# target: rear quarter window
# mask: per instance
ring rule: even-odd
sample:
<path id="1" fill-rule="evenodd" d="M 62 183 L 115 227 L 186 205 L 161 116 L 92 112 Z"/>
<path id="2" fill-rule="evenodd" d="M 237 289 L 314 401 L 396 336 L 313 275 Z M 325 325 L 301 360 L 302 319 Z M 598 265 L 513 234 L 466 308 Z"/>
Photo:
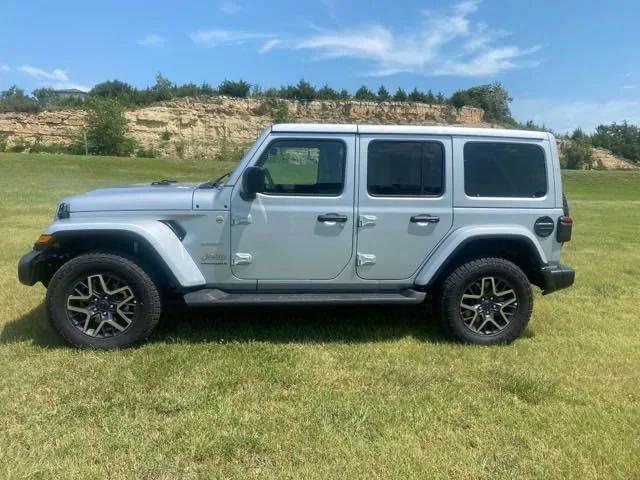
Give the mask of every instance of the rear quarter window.
<path id="1" fill-rule="evenodd" d="M 537 198 L 545 196 L 547 192 L 547 177 L 545 155 L 544 150 L 537 145 L 522 143 L 494 142 L 469 142 L 464 145 L 464 182 L 466 195 L 472 197 L 506 197 Z"/>

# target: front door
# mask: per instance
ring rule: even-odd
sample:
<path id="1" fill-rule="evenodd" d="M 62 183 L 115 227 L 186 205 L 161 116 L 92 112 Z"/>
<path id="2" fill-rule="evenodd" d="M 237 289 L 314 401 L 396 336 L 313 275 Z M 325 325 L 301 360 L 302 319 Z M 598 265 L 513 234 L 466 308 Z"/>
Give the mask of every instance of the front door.
<path id="1" fill-rule="evenodd" d="M 451 228 L 453 222 L 452 193 L 452 137 L 442 136 L 415 136 L 401 135 L 377 136 L 361 135 L 360 142 L 358 205 L 359 224 L 357 238 L 357 275 L 363 279 L 397 280 L 410 278 Z"/>
<path id="2" fill-rule="evenodd" d="M 344 269 L 350 266 L 353 253 L 354 213 L 355 135 L 297 135 L 293 138 L 284 134 L 273 134 L 264 148 L 257 153 L 252 164 L 264 168 L 266 180 L 264 192 L 257 194 L 254 200 L 244 200 L 241 195 L 241 181 L 234 187 L 231 204 L 232 223 L 231 230 L 231 249 L 232 271 L 237 278 L 263 280 L 326 280 L 334 278 Z"/>

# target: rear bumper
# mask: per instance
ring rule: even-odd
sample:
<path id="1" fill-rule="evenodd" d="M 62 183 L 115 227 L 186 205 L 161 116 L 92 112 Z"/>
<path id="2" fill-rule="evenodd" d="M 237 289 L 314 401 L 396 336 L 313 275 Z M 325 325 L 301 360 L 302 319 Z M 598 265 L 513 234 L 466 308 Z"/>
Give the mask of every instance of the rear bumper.
<path id="1" fill-rule="evenodd" d="M 18 265 L 18 277 L 20 282 L 25 285 L 32 286 L 42 278 L 43 269 L 45 265 L 43 252 L 37 251 L 31 251 L 20 258 Z"/>
<path id="2" fill-rule="evenodd" d="M 541 272 L 542 285 L 541 286 L 543 295 L 544 295 L 569 287 L 574 283 L 575 277 L 575 271 L 569 266 L 562 264 L 554 264 L 543 267 L 540 272 Z"/>

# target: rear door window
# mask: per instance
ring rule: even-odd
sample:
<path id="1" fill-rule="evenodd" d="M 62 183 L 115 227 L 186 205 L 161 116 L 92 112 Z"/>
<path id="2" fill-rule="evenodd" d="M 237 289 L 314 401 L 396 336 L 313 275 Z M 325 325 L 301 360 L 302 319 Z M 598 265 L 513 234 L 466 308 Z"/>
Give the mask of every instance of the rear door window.
<path id="1" fill-rule="evenodd" d="M 375 196 L 441 196 L 444 189 L 444 151 L 443 146 L 440 142 L 426 141 L 376 141 L 370 143 L 368 148 L 367 181 L 367 188 L 370 195 Z"/>
<path id="2" fill-rule="evenodd" d="M 522 143 L 494 142 L 469 142 L 464 145 L 464 182 L 466 195 L 472 197 L 510 197 L 537 198 L 545 196 L 547 192 L 547 176 L 544 150 L 537 145 Z"/>

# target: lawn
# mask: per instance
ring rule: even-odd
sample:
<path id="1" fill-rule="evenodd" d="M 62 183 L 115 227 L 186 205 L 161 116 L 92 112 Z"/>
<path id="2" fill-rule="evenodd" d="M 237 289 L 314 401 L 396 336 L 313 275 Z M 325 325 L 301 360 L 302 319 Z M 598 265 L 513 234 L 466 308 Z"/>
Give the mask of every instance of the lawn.
<path id="1" fill-rule="evenodd" d="M 566 172 L 565 184 L 575 222 L 574 240 L 564 248 L 563 260 L 578 270 L 575 287 L 544 298 L 537 293 L 533 318 L 523 338 L 508 346 L 482 347 L 452 343 L 441 336 L 424 307 L 205 310 L 199 313 L 179 312 L 163 322 L 148 343 L 135 349 L 107 352 L 81 351 L 66 347 L 48 327 L 42 306 L 45 288 L 21 286 L 16 279 L 16 263 L 53 215 L 56 201 L 64 195 L 104 185 L 168 178 L 186 180 L 211 178 L 229 169 L 229 164 L 148 159 L 123 159 L 1 154 L 0 159 L 0 228 L 4 245 L 0 252 L 0 478 L 138 478 L 161 479 L 186 478 L 559 478 L 640 478 L 640 467 L 640 174 L 635 172 Z"/>

